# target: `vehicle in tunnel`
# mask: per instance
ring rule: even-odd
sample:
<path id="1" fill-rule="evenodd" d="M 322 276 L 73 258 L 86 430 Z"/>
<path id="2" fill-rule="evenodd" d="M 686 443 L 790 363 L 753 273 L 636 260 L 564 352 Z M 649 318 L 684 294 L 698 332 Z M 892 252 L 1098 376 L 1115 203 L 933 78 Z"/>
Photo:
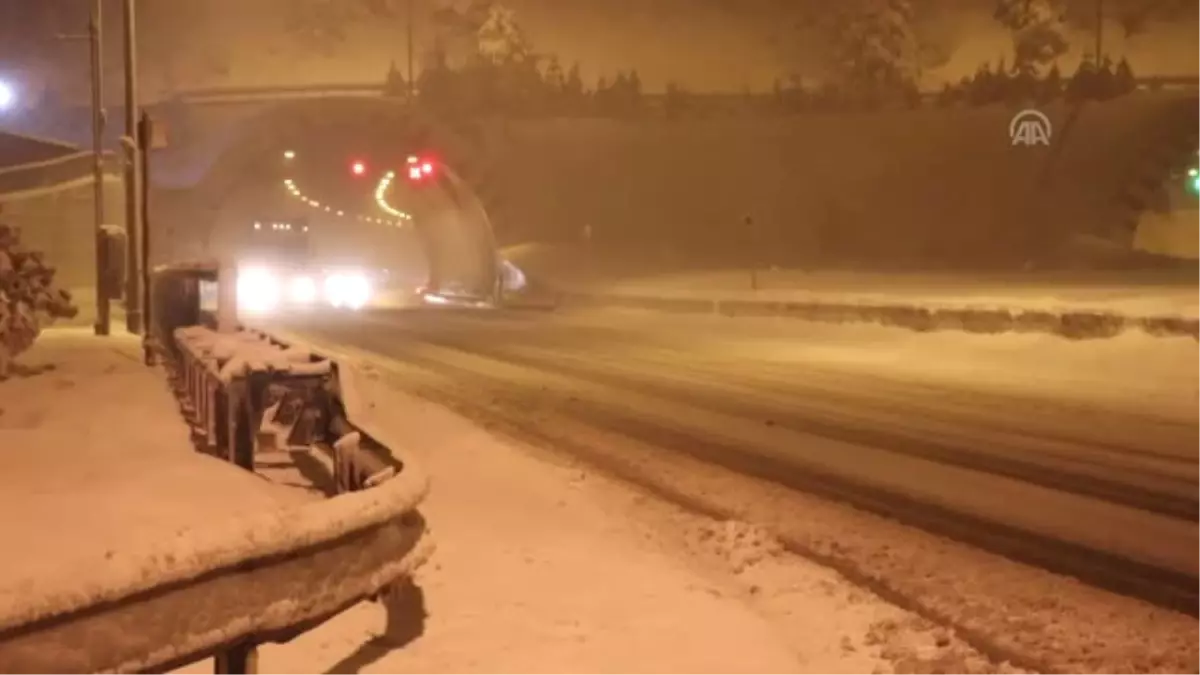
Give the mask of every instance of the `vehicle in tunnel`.
<path id="1" fill-rule="evenodd" d="M 490 297 L 474 292 L 461 282 L 452 280 L 435 287 L 429 284 L 423 284 L 416 289 L 415 294 L 423 304 L 437 306 L 457 306 L 494 307 L 505 304 L 506 298 L 526 290 L 528 284 L 524 272 L 510 261 L 502 258 L 500 264 L 499 292 L 495 296 Z"/>
<path id="2" fill-rule="evenodd" d="M 381 275 L 367 268 L 328 264 L 314 249 L 312 234 L 313 223 L 306 218 L 282 222 L 255 221 L 238 250 L 237 261 L 238 272 L 237 291 L 239 307 L 250 313 L 268 313 L 282 310 L 313 309 L 324 306 L 340 309 L 359 310 L 370 302 Z"/>

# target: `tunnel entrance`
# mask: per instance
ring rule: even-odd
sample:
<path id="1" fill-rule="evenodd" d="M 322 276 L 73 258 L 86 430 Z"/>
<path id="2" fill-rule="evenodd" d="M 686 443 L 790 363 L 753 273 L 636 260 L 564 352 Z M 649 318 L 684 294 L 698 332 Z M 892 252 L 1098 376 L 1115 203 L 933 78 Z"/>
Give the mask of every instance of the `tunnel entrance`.
<path id="1" fill-rule="evenodd" d="M 428 120 L 397 101 L 375 98 L 329 98 L 282 103 L 238 123 L 201 179 L 189 188 L 160 196 L 157 218 L 171 224 L 176 239 L 183 229 L 192 241 L 190 256 L 177 252 L 170 257 L 223 257 L 237 252 L 240 235 L 250 228 L 297 222 L 303 218 L 313 229 L 313 259 L 327 263 L 358 259 L 377 267 L 392 267 L 401 259 L 413 279 L 412 248 L 419 249 L 424 268 L 419 285 L 434 292 L 454 293 L 495 301 L 503 284 L 497 249 L 488 212 L 468 178 L 473 164 L 483 153 L 446 126 Z"/>

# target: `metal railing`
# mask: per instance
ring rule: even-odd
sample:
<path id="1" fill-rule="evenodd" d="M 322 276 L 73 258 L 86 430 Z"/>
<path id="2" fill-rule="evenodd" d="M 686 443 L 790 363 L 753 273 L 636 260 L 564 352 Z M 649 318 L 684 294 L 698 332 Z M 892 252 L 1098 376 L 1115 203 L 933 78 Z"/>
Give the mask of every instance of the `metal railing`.
<path id="1" fill-rule="evenodd" d="M 93 153 L 89 151 L 79 151 L 44 160 L 0 168 L 0 195 L 50 189 L 77 181 L 90 181 L 94 166 Z M 106 171 L 115 172 L 119 163 L 113 155 L 105 153 Z"/>

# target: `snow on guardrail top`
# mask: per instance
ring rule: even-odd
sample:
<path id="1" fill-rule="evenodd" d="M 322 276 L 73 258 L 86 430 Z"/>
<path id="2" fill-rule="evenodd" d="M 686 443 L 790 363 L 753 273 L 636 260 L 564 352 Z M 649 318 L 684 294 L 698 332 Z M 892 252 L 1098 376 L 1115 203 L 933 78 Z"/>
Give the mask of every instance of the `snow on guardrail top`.
<path id="1" fill-rule="evenodd" d="M 237 377 L 256 372 L 284 372 L 299 375 L 322 375 L 332 372 L 332 363 L 327 359 L 323 359 L 304 349 L 292 347 L 284 347 L 272 341 L 267 335 L 252 331 L 241 331 L 234 333 L 220 333 L 203 326 L 189 326 L 176 329 L 175 337 L 178 342 L 201 357 L 208 356 L 219 363 L 219 379 L 227 384 Z"/>

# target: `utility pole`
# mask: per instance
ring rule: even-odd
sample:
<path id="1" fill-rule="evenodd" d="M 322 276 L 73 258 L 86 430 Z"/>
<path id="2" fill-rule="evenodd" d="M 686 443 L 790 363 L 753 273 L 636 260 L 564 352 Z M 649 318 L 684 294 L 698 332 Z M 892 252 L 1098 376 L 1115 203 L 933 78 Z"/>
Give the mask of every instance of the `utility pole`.
<path id="1" fill-rule="evenodd" d="M 406 11 L 407 15 L 406 20 L 407 46 L 407 72 L 408 96 L 410 104 L 415 101 L 415 78 L 414 74 L 415 70 L 414 47 L 414 28 L 415 13 L 414 6 L 415 0 L 406 0 Z"/>
<path id="2" fill-rule="evenodd" d="M 97 336 L 109 336 L 111 329 L 110 294 L 107 282 L 108 273 L 107 237 L 105 232 L 104 163 L 103 140 L 105 126 L 103 100 L 102 0 L 95 0 L 89 26 L 93 139 L 93 198 L 95 234 L 96 298 L 97 316 L 94 331 Z"/>
<path id="3" fill-rule="evenodd" d="M 107 282 L 108 273 L 107 237 L 105 231 L 104 164 L 103 138 L 105 130 L 103 100 L 102 27 L 102 0 L 95 0 L 89 24 L 92 119 L 93 153 L 93 205 L 96 277 L 95 275 L 97 316 L 93 332 L 98 336 L 108 336 L 111 330 L 111 321 L 109 297 L 110 293 Z"/>
<path id="4" fill-rule="evenodd" d="M 155 355 L 152 340 L 154 336 L 154 323 L 157 319 L 153 312 L 150 254 L 152 242 L 149 228 L 144 226 L 142 232 L 140 258 L 141 282 L 141 303 L 144 328 L 142 341 L 145 366 L 155 366 Z M 141 178 L 140 211 L 143 225 L 150 222 L 149 217 L 150 204 L 148 187 L 150 183 L 151 167 L 149 155 L 155 135 L 153 129 L 152 121 L 148 113 L 143 112 L 138 120 L 140 147 L 136 150 L 140 160 Z"/>
<path id="5" fill-rule="evenodd" d="M 140 152 L 142 147 L 139 128 L 140 116 L 138 97 L 135 0 L 123 0 L 123 24 L 124 80 L 125 136 L 123 144 L 125 153 L 126 262 L 125 301 L 127 331 L 136 334 L 143 332 L 143 295 L 141 291 L 142 264 L 141 245 L 145 224 L 143 220 Z"/>
<path id="6" fill-rule="evenodd" d="M 1104 15 L 1103 0 L 1096 0 L 1096 22 L 1095 45 L 1095 57 L 1097 70 L 1100 66 L 1102 57 L 1103 37 L 1103 25 Z"/>
<path id="7" fill-rule="evenodd" d="M 89 44 L 93 157 L 93 195 L 95 288 L 96 318 L 93 332 L 98 336 L 108 336 L 111 330 L 111 319 L 108 282 L 107 236 L 105 230 L 104 166 L 103 139 L 105 128 L 105 113 L 103 105 L 103 37 L 102 28 L 103 6 L 102 0 L 94 0 L 89 21 L 87 34 L 56 35 L 59 40 L 87 40 Z"/>

